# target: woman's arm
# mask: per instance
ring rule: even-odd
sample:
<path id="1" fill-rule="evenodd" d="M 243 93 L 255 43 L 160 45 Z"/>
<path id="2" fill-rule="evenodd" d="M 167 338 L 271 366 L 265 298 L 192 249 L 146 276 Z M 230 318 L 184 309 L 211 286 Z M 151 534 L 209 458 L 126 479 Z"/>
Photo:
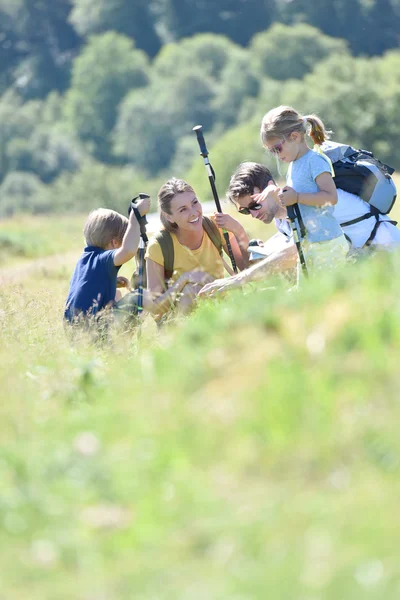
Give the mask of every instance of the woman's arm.
<path id="1" fill-rule="evenodd" d="M 229 237 L 234 257 L 239 270 L 242 270 L 248 267 L 249 263 L 248 249 L 249 239 L 245 230 L 241 223 L 229 214 L 221 213 L 215 213 L 215 222 L 220 229 L 224 229 L 230 233 Z M 228 255 L 226 244 L 223 244 L 224 250 Z"/>
<path id="2" fill-rule="evenodd" d="M 184 272 L 166 291 L 151 291 L 150 287 L 144 291 L 144 309 L 160 317 L 175 306 L 177 302 L 185 295 L 190 299 L 190 302 L 186 302 L 186 305 L 192 304 L 195 297 L 202 287 L 211 281 L 212 277 L 206 273 L 198 271 Z M 151 277 L 155 277 L 155 274 L 160 266 L 147 258 L 147 263 L 150 261 L 156 268 L 150 267 L 150 269 Z M 153 285 L 154 290 L 157 286 Z"/>

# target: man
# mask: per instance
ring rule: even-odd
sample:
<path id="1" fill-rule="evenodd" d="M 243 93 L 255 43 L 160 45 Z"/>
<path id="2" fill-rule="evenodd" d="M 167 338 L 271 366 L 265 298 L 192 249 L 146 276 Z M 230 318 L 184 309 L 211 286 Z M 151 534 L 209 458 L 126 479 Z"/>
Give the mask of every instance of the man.
<path id="1" fill-rule="evenodd" d="M 263 279 L 269 275 L 286 271 L 296 266 L 297 260 L 297 250 L 294 244 L 290 225 L 287 219 L 286 208 L 279 205 L 279 195 L 282 191 L 276 186 L 270 171 L 260 163 L 244 162 L 238 168 L 231 178 L 227 192 L 227 197 L 238 209 L 243 214 L 247 214 L 269 225 L 274 218 L 278 232 L 264 244 L 263 252 L 267 257 L 235 276 L 225 279 L 219 279 L 207 285 L 201 290 L 200 295 L 210 295 L 238 287 L 248 282 Z M 338 189 L 338 201 L 334 208 L 334 215 L 340 224 L 353 220 L 357 222 L 342 228 L 353 250 L 363 248 L 375 227 L 375 234 L 370 243 L 371 247 L 377 249 L 391 249 L 400 245 L 400 231 L 387 215 L 379 215 L 379 226 L 375 217 L 358 221 L 356 220 L 369 212 L 369 205 L 359 197 Z M 217 225 L 229 230 L 231 216 L 223 214 L 216 214 Z M 259 199 L 259 194 L 264 191 L 263 198 Z"/>

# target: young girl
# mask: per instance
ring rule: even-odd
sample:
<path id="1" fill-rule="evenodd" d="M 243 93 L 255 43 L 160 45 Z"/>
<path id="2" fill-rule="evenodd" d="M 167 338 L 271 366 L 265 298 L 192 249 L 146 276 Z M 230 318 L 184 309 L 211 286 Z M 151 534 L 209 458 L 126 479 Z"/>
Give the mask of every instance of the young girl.
<path id="1" fill-rule="evenodd" d="M 160 212 L 160 219 L 164 227 L 171 235 L 173 247 L 173 270 L 172 275 L 166 273 L 164 255 L 157 235 L 150 240 L 146 254 L 147 288 L 154 295 L 162 294 L 166 288 L 166 279 L 170 278 L 171 283 L 175 281 L 184 273 L 191 273 L 191 283 L 185 286 L 179 305 L 180 309 L 184 311 L 190 307 L 196 295 L 205 284 L 216 278 L 222 278 L 224 274 L 224 266 L 225 262 L 220 254 L 215 242 L 205 230 L 202 207 L 192 187 L 184 180 L 173 178 L 166 182 L 159 191 L 158 196 Z M 229 230 L 234 233 L 230 237 L 231 246 L 238 268 L 242 269 L 248 266 L 248 257 L 247 253 L 248 239 L 243 227 L 240 223 L 228 215 L 223 214 L 212 218 L 215 224 L 221 227 L 229 224 Z M 219 246 L 226 250 L 224 246 L 224 239 L 215 225 L 214 226 Z M 159 310 L 159 317 L 171 307 L 165 306 Z"/>
<path id="2" fill-rule="evenodd" d="M 332 267 L 344 263 L 349 247 L 341 229 L 333 214 L 333 207 L 337 202 L 337 191 L 332 176 L 332 167 L 329 159 L 318 150 L 320 145 L 329 137 L 322 122 L 316 115 L 302 116 L 290 106 L 280 106 L 271 110 L 264 116 L 261 126 L 261 137 L 264 147 L 289 165 L 286 185 L 279 196 L 279 202 L 283 208 L 297 203 L 305 226 L 305 238 L 301 240 L 308 270 L 312 271 L 326 267 Z M 308 126 L 310 136 L 316 145 L 312 151 L 305 140 Z M 265 191 L 253 197 L 255 201 L 262 201 Z"/>

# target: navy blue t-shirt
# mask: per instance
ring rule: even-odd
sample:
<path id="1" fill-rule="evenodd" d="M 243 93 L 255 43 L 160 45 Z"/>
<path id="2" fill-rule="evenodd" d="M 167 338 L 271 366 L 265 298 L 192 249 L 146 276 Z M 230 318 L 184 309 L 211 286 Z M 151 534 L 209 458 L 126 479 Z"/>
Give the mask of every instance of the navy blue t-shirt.
<path id="1" fill-rule="evenodd" d="M 71 279 L 69 292 L 66 304 L 64 316 L 67 320 L 71 321 L 81 313 L 94 315 L 115 299 L 117 275 L 120 268 L 114 265 L 114 260 L 115 250 L 106 250 L 93 246 L 87 246 L 78 261 Z"/>

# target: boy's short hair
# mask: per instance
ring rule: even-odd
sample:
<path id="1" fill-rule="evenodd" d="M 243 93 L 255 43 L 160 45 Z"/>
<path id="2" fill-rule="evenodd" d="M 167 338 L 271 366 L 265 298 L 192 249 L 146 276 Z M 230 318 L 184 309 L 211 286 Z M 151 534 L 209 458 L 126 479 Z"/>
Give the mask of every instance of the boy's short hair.
<path id="1" fill-rule="evenodd" d="M 84 228 L 84 235 L 87 246 L 93 246 L 105 249 L 112 240 L 116 239 L 122 243 L 128 224 L 128 218 L 110 209 L 100 208 L 92 211 L 89 215 Z"/>
<path id="2" fill-rule="evenodd" d="M 262 191 L 273 178 L 268 168 L 261 164 L 252 162 L 242 162 L 231 177 L 226 195 L 229 201 L 235 204 L 238 198 L 254 193 L 254 188 L 257 187 Z"/>

